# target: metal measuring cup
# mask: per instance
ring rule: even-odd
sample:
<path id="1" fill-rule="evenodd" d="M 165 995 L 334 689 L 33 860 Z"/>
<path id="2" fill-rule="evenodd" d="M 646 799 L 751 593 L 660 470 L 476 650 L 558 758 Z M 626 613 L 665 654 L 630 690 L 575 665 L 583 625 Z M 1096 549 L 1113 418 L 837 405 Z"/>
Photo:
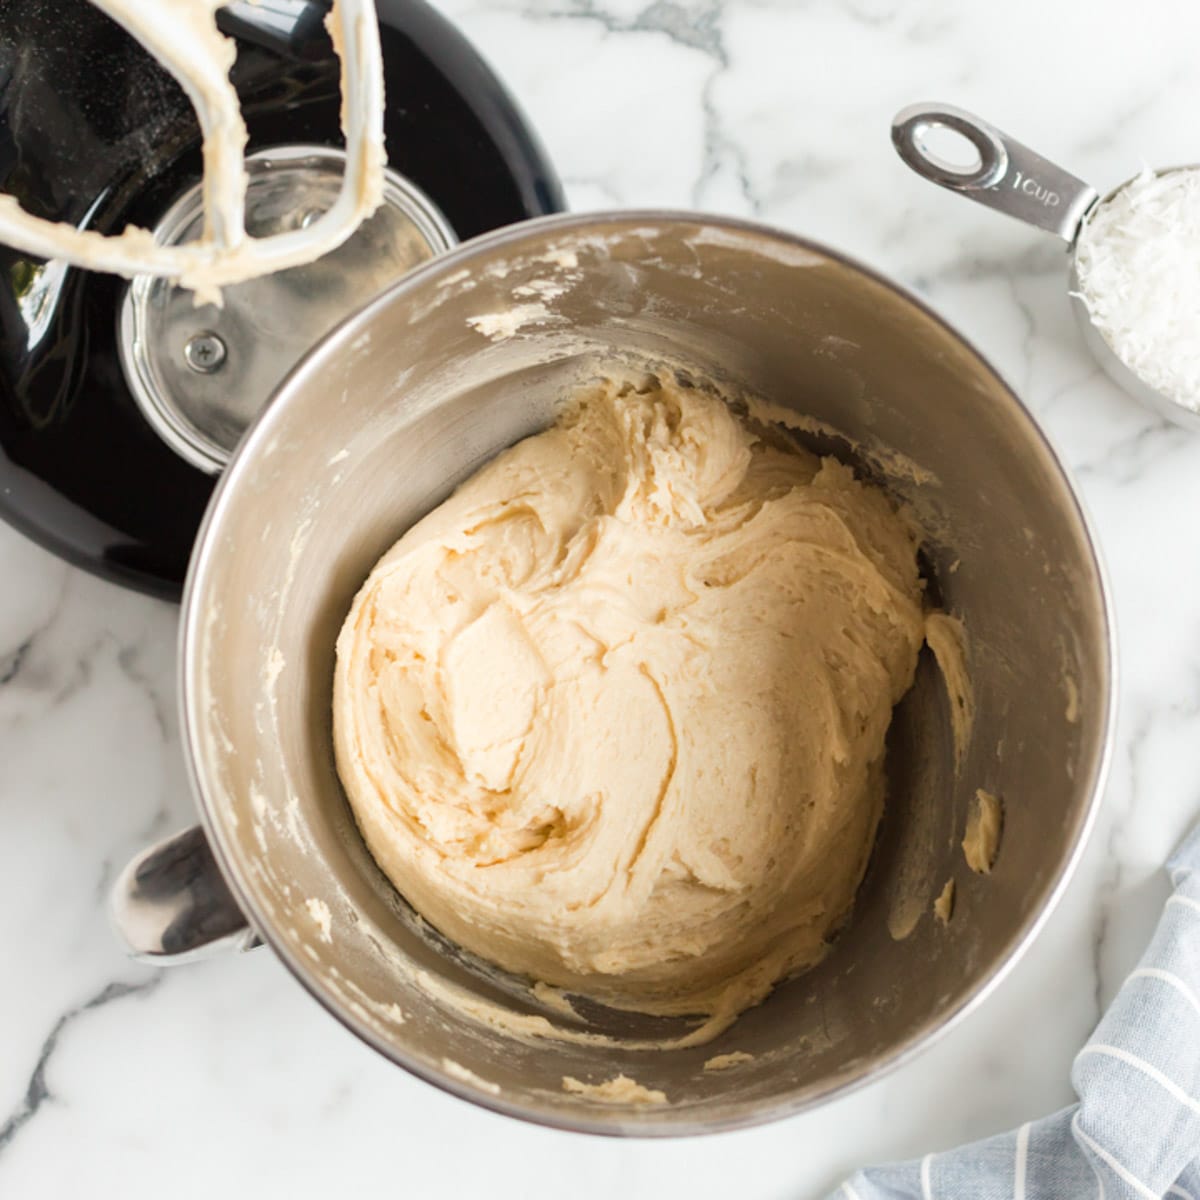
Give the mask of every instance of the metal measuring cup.
<path id="1" fill-rule="evenodd" d="M 903 108 L 892 121 L 892 142 L 903 161 L 923 178 L 1062 238 L 1069 245 L 1069 293 L 1077 323 L 1094 358 L 1113 381 L 1136 400 L 1180 425 L 1200 432 L 1200 414 L 1149 386 L 1119 358 L 1093 322 L 1079 291 L 1077 256 L 1079 235 L 1092 214 L 1134 180 L 1128 180 L 1101 197 L 1094 188 L 969 112 L 945 104 L 921 103 Z M 978 152 L 979 163 L 963 168 L 943 159 L 924 144 L 930 132 L 941 127 L 964 136 Z"/>

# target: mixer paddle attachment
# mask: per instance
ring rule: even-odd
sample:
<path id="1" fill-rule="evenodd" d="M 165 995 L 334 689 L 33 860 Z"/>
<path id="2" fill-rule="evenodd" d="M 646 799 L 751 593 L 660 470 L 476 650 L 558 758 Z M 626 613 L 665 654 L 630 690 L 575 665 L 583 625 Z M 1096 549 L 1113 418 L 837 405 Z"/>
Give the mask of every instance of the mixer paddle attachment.
<path id="1" fill-rule="evenodd" d="M 32 255 L 128 277 L 147 275 L 169 279 L 195 292 L 197 302 L 220 303 L 220 288 L 314 261 L 344 243 L 380 205 L 384 197 L 383 66 L 374 0 L 335 0 L 325 21 L 341 65 L 342 129 L 346 144 L 345 171 L 334 204 L 301 227 L 259 238 L 247 235 L 244 209 L 248 178 L 244 155 L 248 132 L 229 73 L 236 56 L 235 42 L 217 29 L 216 13 L 228 0 L 90 0 L 142 44 L 181 84 L 197 114 L 203 137 L 204 176 L 202 186 L 204 222 L 200 239 L 177 245 L 161 245 L 149 230 L 131 226 L 115 237 L 40 218 L 26 211 L 14 196 L 0 196 L 0 240 Z"/>

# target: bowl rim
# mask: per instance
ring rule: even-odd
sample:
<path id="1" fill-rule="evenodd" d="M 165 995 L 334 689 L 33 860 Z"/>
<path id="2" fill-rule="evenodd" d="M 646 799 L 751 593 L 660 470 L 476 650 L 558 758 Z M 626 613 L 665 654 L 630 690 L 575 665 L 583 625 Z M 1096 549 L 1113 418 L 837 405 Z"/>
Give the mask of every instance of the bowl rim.
<path id="1" fill-rule="evenodd" d="M 249 428 L 219 480 L 200 526 L 184 585 L 179 638 L 179 716 L 187 774 L 213 854 L 232 893 L 255 930 L 307 992 L 349 1031 L 396 1065 L 445 1092 L 489 1110 L 543 1127 L 606 1136 L 660 1138 L 695 1136 L 754 1127 L 806 1112 L 881 1080 L 938 1042 L 980 1007 L 1011 972 L 1044 927 L 1072 879 L 1095 825 L 1114 750 L 1116 712 L 1119 689 L 1115 612 L 1110 581 L 1092 519 L 1065 460 L 1036 416 L 994 364 L 956 327 L 916 292 L 849 254 L 793 232 L 743 218 L 683 210 L 650 208 L 555 214 L 524 221 L 475 237 L 415 268 L 319 340 L 288 373 Z M 1091 561 L 1094 589 L 1104 633 L 1101 669 L 1107 684 L 1098 745 L 1081 791 L 1087 805 L 1040 906 L 1029 913 L 992 966 L 947 1014 L 927 1021 L 882 1056 L 845 1068 L 821 1082 L 772 1101 L 732 1101 L 726 1114 L 693 1117 L 668 1105 L 636 1110 L 616 1107 L 587 1114 L 514 1101 L 431 1067 L 379 1036 L 368 1023 L 346 1008 L 280 933 L 257 903 L 240 859 L 210 807 L 199 746 L 199 706 L 194 703 L 198 671 L 197 644 L 204 631 L 201 597 L 219 544 L 215 532 L 244 472 L 268 443 L 285 402 L 325 360 L 347 347 L 381 310 L 496 249 L 531 237 L 665 225 L 691 225 L 759 238 L 848 267 L 907 302 L 956 341 L 1004 391 L 1042 445 L 1068 496 Z"/>

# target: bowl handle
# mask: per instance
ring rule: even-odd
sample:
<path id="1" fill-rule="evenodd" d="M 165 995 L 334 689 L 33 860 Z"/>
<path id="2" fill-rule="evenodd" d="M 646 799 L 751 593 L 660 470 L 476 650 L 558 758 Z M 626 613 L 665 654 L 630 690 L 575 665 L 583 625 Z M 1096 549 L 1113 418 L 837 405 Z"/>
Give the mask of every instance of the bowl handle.
<path id="1" fill-rule="evenodd" d="M 132 958 L 160 966 L 198 960 L 227 950 L 246 950 L 262 944 L 230 893 L 202 829 L 197 825 L 144 850 L 129 863 L 115 883 L 109 907 L 117 931 Z"/>

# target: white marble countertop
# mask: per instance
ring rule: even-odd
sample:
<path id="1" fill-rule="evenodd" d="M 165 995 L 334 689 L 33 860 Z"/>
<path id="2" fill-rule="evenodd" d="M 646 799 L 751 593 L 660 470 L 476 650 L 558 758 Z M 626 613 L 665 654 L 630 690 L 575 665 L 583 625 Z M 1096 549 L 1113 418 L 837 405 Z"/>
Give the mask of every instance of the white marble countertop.
<path id="1" fill-rule="evenodd" d="M 746 1200 L 819 1197 L 857 1163 L 909 1156 L 1003 1129 L 1069 1102 L 1069 1062 L 1143 945 L 1166 889 L 1158 864 L 1200 809 L 1200 438 L 1163 424 L 1115 392 L 1086 356 L 1069 316 L 1061 245 L 916 180 L 894 157 L 887 134 L 892 112 L 915 99 L 944 99 L 977 111 L 1106 189 L 1140 167 L 1200 159 L 1194 116 L 1200 109 L 1200 6 L 1177 0 L 769 0 L 438 0 L 508 80 L 540 130 L 578 208 L 665 204 L 753 215 L 839 246 L 916 287 L 999 364 L 1056 438 L 1089 501 L 1112 575 L 1122 659 L 1121 710 L 1114 767 L 1087 858 L 1037 944 L 985 1005 L 932 1050 L 885 1080 L 815 1113 L 747 1132 L 673 1143 L 603 1141 L 522 1126 L 451 1098 L 393 1068 L 324 1015 L 267 951 L 159 973 L 125 962 L 107 926 L 103 900 L 115 870 L 139 847 L 192 821 L 173 702 L 176 610 L 89 578 L 0 527 L 0 939 L 7 965 L 0 994 L 0 1196 L 345 1195 L 362 1186 L 401 1196 L 739 1197 Z"/>

